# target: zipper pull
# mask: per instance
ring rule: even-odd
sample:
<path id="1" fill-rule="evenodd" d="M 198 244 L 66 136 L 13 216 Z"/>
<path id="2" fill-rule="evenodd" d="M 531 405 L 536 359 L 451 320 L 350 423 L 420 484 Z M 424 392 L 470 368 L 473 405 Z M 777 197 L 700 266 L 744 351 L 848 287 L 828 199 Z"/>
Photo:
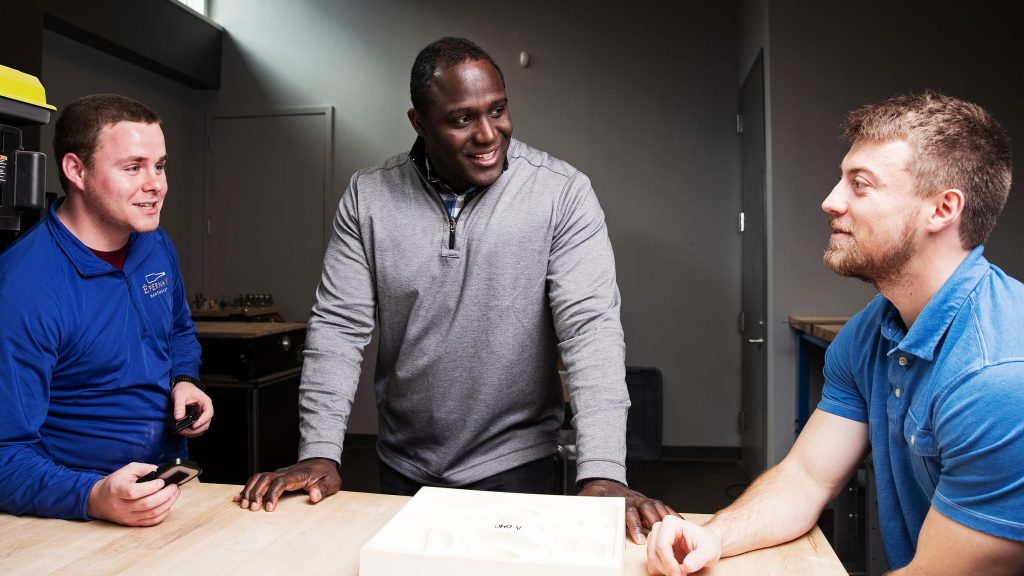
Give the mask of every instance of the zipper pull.
<path id="1" fill-rule="evenodd" d="M 455 242 L 456 222 L 454 219 L 449 219 L 449 246 L 448 246 L 450 250 L 454 250 L 455 246 Z"/>

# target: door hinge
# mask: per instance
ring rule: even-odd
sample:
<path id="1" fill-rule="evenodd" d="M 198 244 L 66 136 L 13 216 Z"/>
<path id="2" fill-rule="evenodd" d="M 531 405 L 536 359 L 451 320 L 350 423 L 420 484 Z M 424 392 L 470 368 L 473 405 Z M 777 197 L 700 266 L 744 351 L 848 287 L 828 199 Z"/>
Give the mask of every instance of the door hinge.
<path id="1" fill-rule="evenodd" d="M 206 223 L 206 237 L 212 237 L 213 233 L 213 229 L 212 220 L 208 219 Z"/>
<path id="2" fill-rule="evenodd" d="M 741 335 L 745 330 L 745 312 L 741 311 L 738 316 L 738 328 Z"/>
<path id="3" fill-rule="evenodd" d="M 739 212 L 738 217 L 738 231 L 741 233 L 745 232 L 745 212 Z"/>
<path id="4" fill-rule="evenodd" d="M 737 422 L 738 432 L 743 433 L 746 429 L 746 423 L 745 414 L 743 411 L 739 411 L 737 417 Z"/>
<path id="5" fill-rule="evenodd" d="M 743 118 L 742 114 L 736 114 L 736 134 L 743 134 L 744 128 Z"/>

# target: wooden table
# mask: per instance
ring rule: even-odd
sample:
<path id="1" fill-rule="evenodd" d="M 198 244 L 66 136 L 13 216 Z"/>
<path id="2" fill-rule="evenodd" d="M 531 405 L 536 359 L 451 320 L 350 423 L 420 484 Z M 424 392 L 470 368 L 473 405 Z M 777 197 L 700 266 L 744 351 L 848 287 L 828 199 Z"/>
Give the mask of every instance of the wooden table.
<path id="1" fill-rule="evenodd" d="M 196 321 L 195 324 L 198 338 L 223 339 L 253 339 L 287 332 L 305 328 L 306 323 L 282 322 L 238 322 L 216 321 Z"/>
<path id="2" fill-rule="evenodd" d="M 283 320 L 280 313 L 280 309 L 275 306 L 263 307 L 254 307 L 235 307 L 212 309 L 202 309 L 190 308 L 191 314 L 194 321 L 207 320 L 215 321 L 219 320 L 226 321 L 263 321 L 282 322 Z"/>
<path id="3" fill-rule="evenodd" d="M 79 522 L 0 515 L 0 574 L 9 576 L 142 574 L 148 576 L 190 576 L 234 574 L 255 575 L 301 574 L 357 576 L 359 549 L 407 502 L 406 497 L 350 492 L 341 492 L 313 506 L 303 493 L 286 496 L 273 513 L 243 511 L 230 499 L 240 491 L 240 486 L 193 482 L 186 484 L 172 512 L 162 524 L 148 528 L 128 528 L 104 522 Z M 847 574 L 818 528 L 791 543 L 726 559 L 702 573 L 711 576 L 747 575 L 812 575 Z M 645 575 L 646 548 L 626 542 L 623 576 Z M 688 513 L 685 517 L 699 521 L 707 516 Z"/>
<path id="4" fill-rule="evenodd" d="M 819 339 L 826 344 L 832 342 L 845 323 L 849 320 L 849 316 L 790 316 L 788 320 L 789 325 L 796 331 L 812 336 Z"/>

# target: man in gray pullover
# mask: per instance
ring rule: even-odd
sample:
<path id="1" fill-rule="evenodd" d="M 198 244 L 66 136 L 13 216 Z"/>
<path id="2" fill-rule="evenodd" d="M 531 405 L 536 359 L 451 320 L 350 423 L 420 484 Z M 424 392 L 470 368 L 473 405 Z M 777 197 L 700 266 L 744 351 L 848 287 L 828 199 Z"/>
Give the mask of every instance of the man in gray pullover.
<path id="1" fill-rule="evenodd" d="M 562 389 L 555 366 L 559 357 L 564 361 L 578 447 L 577 475 L 581 495 L 626 497 L 626 528 L 639 544 L 650 526 L 672 512 L 666 505 L 625 487 L 625 423 L 629 400 L 625 385 L 624 348 L 613 254 L 600 206 L 588 178 L 573 167 L 513 138 L 502 72 L 487 53 L 466 39 L 443 38 L 421 50 L 412 70 L 410 120 L 418 135 L 412 150 L 355 174 L 341 200 L 308 328 L 300 393 L 301 439 L 298 464 L 275 472 L 254 474 L 237 498 L 243 508 L 273 510 L 283 491 L 305 489 L 315 502 L 341 489 L 339 464 L 346 425 L 357 387 L 364 349 L 376 323 L 381 331 L 375 375 L 382 492 L 412 495 L 422 485 L 522 492 L 548 492 L 555 483 L 553 460 L 563 413 Z"/>

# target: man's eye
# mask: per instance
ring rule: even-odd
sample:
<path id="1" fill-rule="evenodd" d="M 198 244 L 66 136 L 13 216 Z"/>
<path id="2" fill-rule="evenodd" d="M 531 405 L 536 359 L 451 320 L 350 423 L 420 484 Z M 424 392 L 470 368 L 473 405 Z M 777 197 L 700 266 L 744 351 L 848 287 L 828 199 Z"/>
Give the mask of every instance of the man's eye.
<path id="1" fill-rule="evenodd" d="M 468 116 L 459 117 L 454 119 L 454 124 L 458 126 L 467 126 L 471 122 L 471 118 Z"/>
<path id="2" fill-rule="evenodd" d="M 160 163 L 155 166 L 155 167 L 158 173 L 163 172 L 166 168 L 166 164 Z"/>
<path id="3" fill-rule="evenodd" d="M 127 171 L 132 172 L 137 172 L 141 169 L 139 165 L 129 165 L 126 169 Z"/>
<path id="4" fill-rule="evenodd" d="M 490 113 L 491 117 L 494 118 L 498 118 L 504 115 L 505 111 L 505 107 L 494 108 Z"/>

